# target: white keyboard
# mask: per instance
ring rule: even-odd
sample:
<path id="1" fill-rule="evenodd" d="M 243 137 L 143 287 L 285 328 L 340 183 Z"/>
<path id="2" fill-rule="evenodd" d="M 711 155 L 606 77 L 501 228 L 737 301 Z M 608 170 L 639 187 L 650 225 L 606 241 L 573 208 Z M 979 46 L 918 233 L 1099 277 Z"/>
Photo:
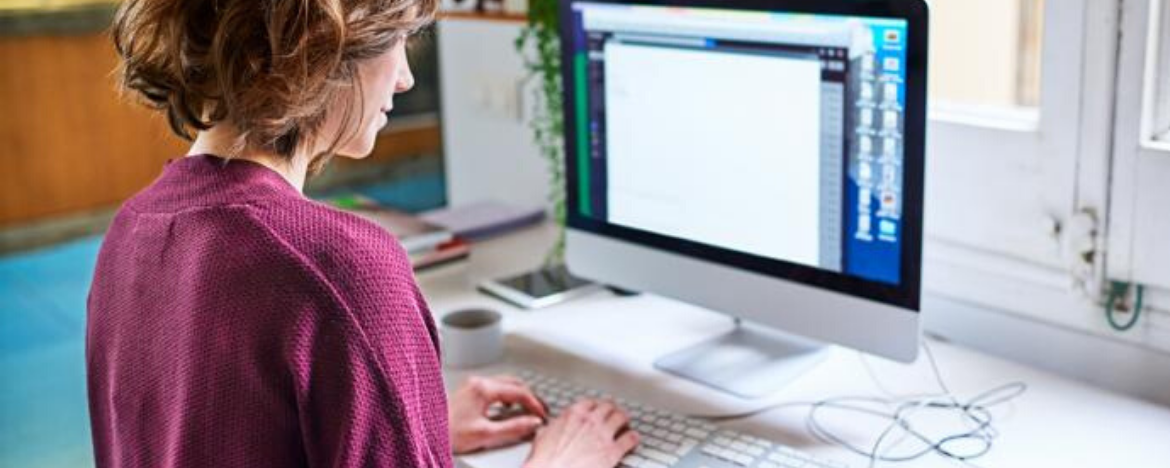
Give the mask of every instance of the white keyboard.
<path id="1" fill-rule="evenodd" d="M 630 427 L 641 436 L 641 444 L 621 461 L 621 466 L 632 468 L 700 467 L 715 468 L 848 468 L 845 463 L 817 458 L 768 440 L 720 428 L 708 422 L 671 413 L 636 402 L 610 396 L 601 392 L 527 370 L 520 370 L 516 374 L 527 382 L 548 407 L 551 416 L 558 416 L 565 408 L 581 398 L 605 399 L 613 401 L 627 412 L 631 418 Z"/>

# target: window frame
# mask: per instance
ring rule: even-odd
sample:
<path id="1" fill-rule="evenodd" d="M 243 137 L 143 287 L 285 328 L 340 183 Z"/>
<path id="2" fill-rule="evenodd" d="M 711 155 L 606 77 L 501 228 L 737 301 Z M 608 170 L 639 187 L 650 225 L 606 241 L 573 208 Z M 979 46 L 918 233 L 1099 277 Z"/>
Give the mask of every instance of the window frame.
<path id="1" fill-rule="evenodd" d="M 1037 109 L 1009 109 L 990 112 L 965 106 L 936 106 L 931 109 L 928 133 L 924 285 L 925 293 L 1082 329 L 1108 332 L 1100 323 L 1097 303 L 1104 273 L 1100 252 L 1103 219 L 1107 213 L 1119 0 L 1071 0 L 1044 7 L 1040 99 Z"/>
<path id="2" fill-rule="evenodd" d="M 1164 182 L 1170 179 L 1170 141 L 1158 138 L 1168 128 L 1159 128 L 1159 123 L 1170 125 L 1170 61 L 1165 51 L 1170 51 L 1170 2 L 1163 0 L 1128 0 L 1123 3 L 1121 29 L 1124 33 L 1119 47 L 1116 114 L 1110 211 L 1107 272 L 1108 277 L 1143 284 L 1150 288 L 1170 290 L 1170 269 L 1165 266 L 1170 259 L 1170 248 L 1164 240 L 1170 233 L 1170 217 L 1164 216 L 1166 203 L 1170 203 L 1170 189 Z M 1170 309 L 1169 300 L 1152 306 Z"/>
<path id="3" fill-rule="evenodd" d="M 1157 79 L 1161 77 L 1170 78 L 1170 59 L 1164 56 L 1170 51 L 1170 6 L 1165 1 L 1151 0 L 1148 5 L 1145 39 L 1142 52 L 1144 59 L 1142 75 L 1143 108 L 1142 145 L 1145 149 L 1170 152 L 1170 79 Z"/>

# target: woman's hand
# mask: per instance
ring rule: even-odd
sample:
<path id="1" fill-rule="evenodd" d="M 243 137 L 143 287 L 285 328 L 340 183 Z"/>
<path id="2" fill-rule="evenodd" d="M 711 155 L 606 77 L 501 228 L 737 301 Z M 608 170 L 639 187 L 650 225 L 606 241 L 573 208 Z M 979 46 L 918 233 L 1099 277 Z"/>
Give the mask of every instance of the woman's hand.
<path id="1" fill-rule="evenodd" d="M 517 378 L 506 376 L 487 377 L 473 376 L 466 380 L 453 395 L 449 405 L 449 421 L 452 449 L 457 455 L 511 444 L 528 438 L 540 427 L 547 415 L 545 407 L 527 385 Z M 501 420 L 489 419 L 488 408 L 497 403 L 504 405 L 519 404 L 528 414 Z"/>
<path id="2" fill-rule="evenodd" d="M 569 407 L 565 412 L 537 434 L 531 453 L 523 468 L 610 468 L 616 466 L 623 457 L 639 443 L 638 434 L 625 428 L 630 419 L 625 412 L 610 403 L 593 400 L 581 400 Z"/>

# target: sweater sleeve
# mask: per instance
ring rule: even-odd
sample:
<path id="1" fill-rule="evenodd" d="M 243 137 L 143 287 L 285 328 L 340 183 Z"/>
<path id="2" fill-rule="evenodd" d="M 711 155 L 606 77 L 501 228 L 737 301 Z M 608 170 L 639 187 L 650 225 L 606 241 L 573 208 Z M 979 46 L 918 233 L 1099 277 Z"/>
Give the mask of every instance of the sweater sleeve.
<path id="1" fill-rule="evenodd" d="M 452 466 L 447 427 L 447 407 L 438 356 L 438 343 L 432 319 L 415 282 L 407 255 L 393 238 L 376 227 L 358 223 L 339 232 L 327 250 L 313 253 L 312 263 L 339 301 L 336 309 L 322 315 L 302 341 L 306 365 L 299 404 L 306 454 L 314 467 L 361 467 Z"/>
<path id="2" fill-rule="evenodd" d="M 353 467 L 395 467 L 418 466 L 413 432 L 409 426 L 408 405 L 395 390 L 376 362 L 369 347 L 361 340 L 359 331 L 342 320 L 325 320 L 313 335 L 304 355 L 307 362 L 300 379 L 302 386 L 297 404 L 306 456 L 312 467 L 344 468 Z"/>

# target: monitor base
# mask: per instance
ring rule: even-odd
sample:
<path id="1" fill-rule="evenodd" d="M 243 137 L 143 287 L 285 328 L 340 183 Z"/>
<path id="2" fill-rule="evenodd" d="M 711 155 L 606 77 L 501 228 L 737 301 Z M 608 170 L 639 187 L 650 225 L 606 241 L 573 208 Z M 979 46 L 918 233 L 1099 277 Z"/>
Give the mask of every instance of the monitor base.
<path id="1" fill-rule="evenodd" d="M 815 341 L 737 320 L 735 330 L 715 338 L 661 357 L 653 364 L 660 370 L 745 399 L 756 399 L 772 395 L 826 358 L 828 353 L 828 346 Z"/>

